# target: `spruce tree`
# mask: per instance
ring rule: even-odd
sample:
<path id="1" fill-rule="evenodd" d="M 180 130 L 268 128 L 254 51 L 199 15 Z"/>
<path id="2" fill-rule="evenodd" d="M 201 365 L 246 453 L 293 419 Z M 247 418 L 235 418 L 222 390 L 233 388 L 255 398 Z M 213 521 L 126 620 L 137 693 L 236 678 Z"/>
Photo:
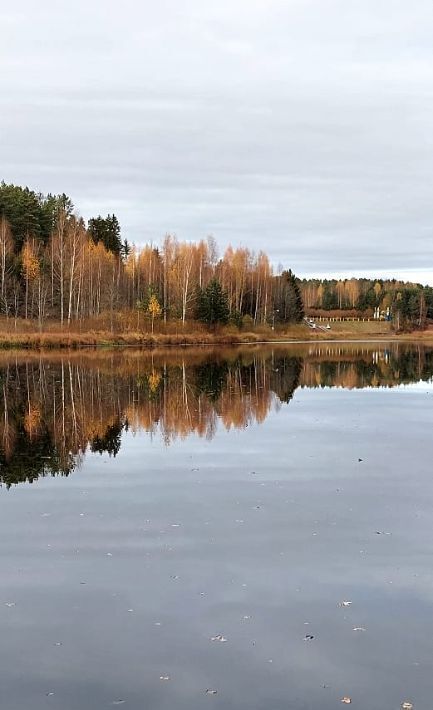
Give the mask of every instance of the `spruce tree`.
<path id="1" fill-rule="evenodd" d="M 291 270 L 287 271 L 284 271 L 281 276 L 284 285 L 283 287 L 282 312 L 280 312 L 280 319 L 286 322 L 300 322 L 304 316 L 304 307 L 301 293 L 297 279 Z"/>
<path id="2" fill-rule="evenodd" d="M 197 296 L 196 315 L 197 319 L 211 326 L 219 324 L 227 324 L 229 317 L 229 311 L 228 298 L 221 285 L 217 279 L 212 279 L 205 289 L 199 289 Z"/>
<path id="3" fill-rule="evenodd" d="M 120 226 L 117 218 L 113 213 L 112 215 L 108 214 L 106 218 L 101 217 L 100 215 L 96 218 L 89 219 L 88 228 L 90 235 L 95 244 L 102 242 L 106 249 L 111 252 L 118 255 L 123 255 L 125 248 L 125 244 L 121 242 L 120 231 Z"/>

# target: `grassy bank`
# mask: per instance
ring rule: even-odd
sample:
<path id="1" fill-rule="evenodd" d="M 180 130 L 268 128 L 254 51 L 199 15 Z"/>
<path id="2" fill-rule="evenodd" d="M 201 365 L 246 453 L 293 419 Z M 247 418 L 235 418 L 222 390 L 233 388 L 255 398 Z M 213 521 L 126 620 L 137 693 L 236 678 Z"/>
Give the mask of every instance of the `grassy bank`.
<path id="1" fill-rule="evenodd" d="M 85 332 L 57 331 L 59 332 L 0 333 L 0 349 L 22 348 L 35 349 L 44 349 L 97 347 L 101 348 L 125 346 L 132 346 L 150 348 L 165 346 L 208 345 L 217 343 L 226 344 L 260 342 L 264 338 L 255 333 L 227 333 L 223 332 L 195 334 L 186 332 L 176 334 L 128 332 L 117 333 L 108 331 L 93 331 Z"/>
<path id="2" fill-rule="evenodd" d="M 90 347 L 94 348 L 130 346 L 142 347 L 150 349 L 167 346 L 221 345 L 281 341 L 314 341 L 363 339 L 391 339 L 433 341 L 433 329 L 405 334 L 394 335 L 389 323 L 370 321 L 349 321 L 332 323 L 329 331 L 309 329 L 305 324 L 293 324 L 287 327 L 273 330 L 268 326 L 262 326 L 246 331 L 239 330 L 233 327 L 223 327 L 211 332 L 197 323 L 187 323 L 184 328 L 178 323 L 161 324 L 157 332 L 152 333 L 148 330 L 136 330 L 125 328 L 109 328 L 105 322 L 94 322 L 82 323 L 80 327 L 66 327 L 62 329 L 58 323 L 52 322 L 47 324 L 42 331 L 38 330 L 37 325 L 27 321 L 9 321 L 4 319 L 0 321 L 0 348 L 49 349 L 65 348 L 74 349 Z"/>

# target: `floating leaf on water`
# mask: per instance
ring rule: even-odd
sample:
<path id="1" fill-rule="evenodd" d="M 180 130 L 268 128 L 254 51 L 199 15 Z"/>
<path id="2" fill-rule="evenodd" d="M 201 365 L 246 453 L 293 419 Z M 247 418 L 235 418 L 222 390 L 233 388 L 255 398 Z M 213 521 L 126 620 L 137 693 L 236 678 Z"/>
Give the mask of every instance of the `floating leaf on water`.
<path id="1" fill-rule="evenodd" d="M 211 689 L 207 689 L 206 692 L 206 694 L 211 695 L 215 695 L 217 694 L 217 690 Z"/>
<path id="2" fill-rule="evenodd" d="M 344 696 L 341 700 L 342 703 L 347 704 L 351 704 L 352 701 L 350 697 Z"/>
<path id="3" fill-rule="evenodd" d="M 226 642 L 227 642 L 227 639 L 222 635 L 218 634 L 210 639 L 211 641 Z"/>

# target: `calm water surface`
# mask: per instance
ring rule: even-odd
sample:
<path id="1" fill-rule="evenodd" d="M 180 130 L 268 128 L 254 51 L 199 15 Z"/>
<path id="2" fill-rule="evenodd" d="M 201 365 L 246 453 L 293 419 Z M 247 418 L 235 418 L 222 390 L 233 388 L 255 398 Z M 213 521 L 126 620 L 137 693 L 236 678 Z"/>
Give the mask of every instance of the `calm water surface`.
<path id="1" fill-rule="evenodd" d="M 134 710 L 192 710 L 204 708 L 323 710 L 342 707 L 341 698 L 350 696 L 353 708 L 396 710 L 407 700 L 418 710 L 433 708 L 433 350 L 412 346 L 354 344 L 154 353 L 10 354 L 0 360 L 0 555 L 0 702 L 4 710 L 96 710 L 119 706 Z"/>

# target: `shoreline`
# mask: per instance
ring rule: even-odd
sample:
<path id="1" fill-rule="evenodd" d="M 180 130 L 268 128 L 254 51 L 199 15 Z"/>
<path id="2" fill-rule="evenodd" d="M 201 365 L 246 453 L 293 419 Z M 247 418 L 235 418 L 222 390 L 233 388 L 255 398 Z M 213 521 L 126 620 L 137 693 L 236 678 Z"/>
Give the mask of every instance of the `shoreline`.
<path id="1" fill-rule="evenodd" d="M 391 331 L 358 330 L 336 329 L 328 333 L 303 332 L 303 326 L 295 326 L 284 332 L 270 335 L 253 331 L 242 334 L 237 332 L 169 334 L 165 333 L 119 333 L 113 334 L 105 332 L 45 332 L 32 331 L 25 333 L 10 333 L 0 332 L 0 351 L 17 350 L 103 350 L 129 348 L 137 348 L 150 351 L 159 348 L 181 348 L 214 346 L 237 347 L 243 345 L 274 345 L 337 343 L 385 343 L 412 342 L 433 346 L 433 330 L 415 331 L 411 333 L 396 334 Z"/>

